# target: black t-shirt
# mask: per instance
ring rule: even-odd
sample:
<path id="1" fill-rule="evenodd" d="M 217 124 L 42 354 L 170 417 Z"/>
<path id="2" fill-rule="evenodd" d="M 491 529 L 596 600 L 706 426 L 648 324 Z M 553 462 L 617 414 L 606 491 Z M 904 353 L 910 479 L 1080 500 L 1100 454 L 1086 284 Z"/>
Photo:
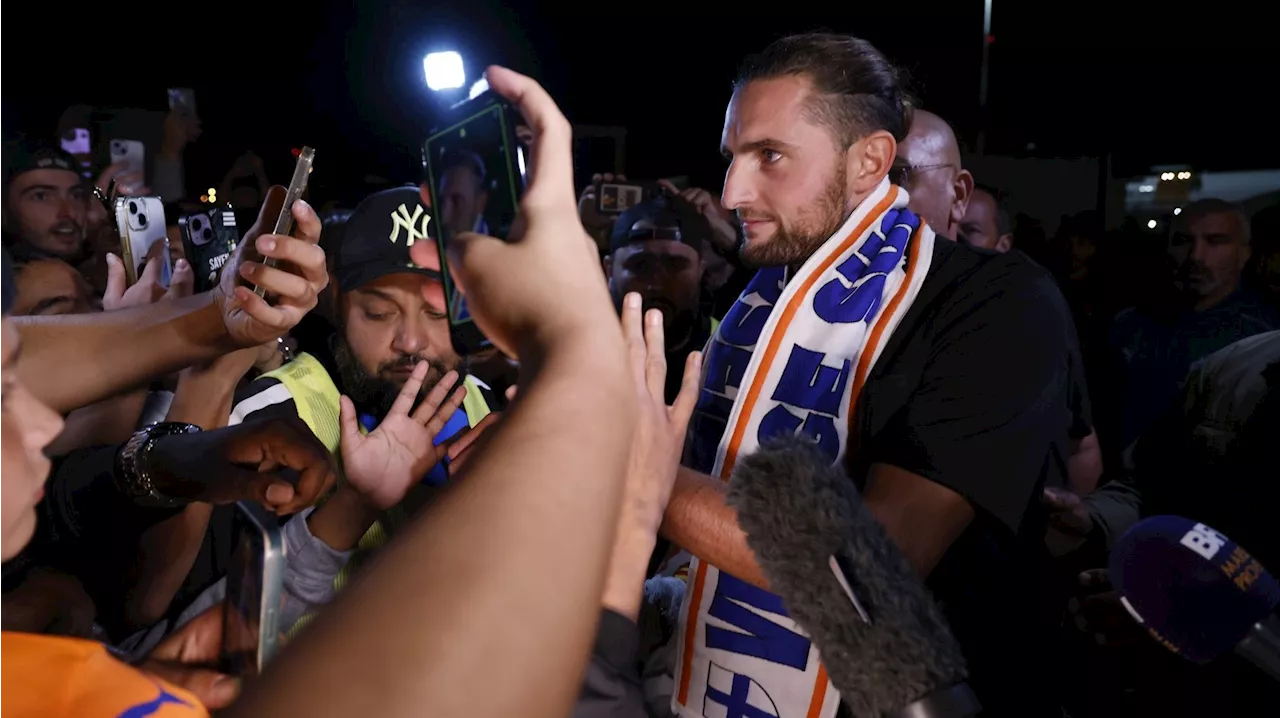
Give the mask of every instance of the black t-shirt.
<path id="1" fill-rule="evenodd" d="M 917 474 L 963 495 L 975 510 L 975 519 L 932 571 L 927 584 L 942 607 L 967 657 L 973 686 L 989 715 L 1038 715 L 1049 696 L 1036 682 L 1045 676 L 1041 656 L 1049 646 L 1050 629 L 1039 617 L 1039 569 L 1045 517 L 1038 498 L 1043 485 L 1065 485 L 1071 437 L 1087 419 L 1088 407 L 1073 324 L 1063 296 L 1048 272 L 1020 253 L 998 254 L 941 240 L 935 244 L 932 266 L 919 294 L 871 372 L 859 400 L 855 422 L 856 438 L 849 448 L 851 474 L 862 488 L 870 464 L 885 463 Z"/>

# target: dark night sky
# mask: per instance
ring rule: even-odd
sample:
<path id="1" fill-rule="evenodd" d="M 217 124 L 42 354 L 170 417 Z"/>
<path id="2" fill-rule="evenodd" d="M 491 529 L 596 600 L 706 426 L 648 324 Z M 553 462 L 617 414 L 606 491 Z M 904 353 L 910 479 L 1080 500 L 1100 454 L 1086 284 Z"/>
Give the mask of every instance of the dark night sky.
<path id="1" fill-rule="evenodd" d="M 982 0 L 868 3 L 784 2 L 786 10 L 763 3 L 567 3 L 479 0 L 443 3 L 384 0 L 246 3 L 230 0 L 179 13 L 171 2 L 150 10 L 147 3 L 103 4 L 101 17 L 51 4 L 8 7 L 4 27 L 4 131 L 49 132 L 63 109 L 73 103 L 164 108 L 166 86 L 195 87 L 206 134 L 188 155 L 195 184 L 215 183 L 236 154 L 251 147 L 267 158 L 270 174 L 288 173 L 288 147 L 308 143 L 318 147 L 317 173 L 327 160 L 355 176 L 369 172 L 413 180 L 414 150 L 437 101 L 423 85 L 421 56 L 432 49 L 457 49 L 467 58 L 469 81 L 489 62 L 502 62 L 540 78 L 575 122 L 628 127 L 628 169 L 633 177 L 685 174 L 716 188 L 723 168 L 717 149 L 729 81 L 742 56 L 784 33 L 822 28 L 864 36 L 911 72 L 924 105 L 948 118 L 970 145 L 981 122 L 977 102 L 981 49 Z M 1255 38 L 1266 23 L 1216 2 L 1188 8 L 1214 8 L 1215 15 L 1176 10 L 1169 3 L 1055 3 L 994 0 L 988 153 L 1078 156 L 1111 152 L 1118 172 L 1132 175 L 1155 163 L 1187 162 L 1205 170 L 1280 166 L 1270 101 L 1279 65 L 1270 38 Z M 24 39 L 41 25 L 60 29 L 34 44 Z"/>

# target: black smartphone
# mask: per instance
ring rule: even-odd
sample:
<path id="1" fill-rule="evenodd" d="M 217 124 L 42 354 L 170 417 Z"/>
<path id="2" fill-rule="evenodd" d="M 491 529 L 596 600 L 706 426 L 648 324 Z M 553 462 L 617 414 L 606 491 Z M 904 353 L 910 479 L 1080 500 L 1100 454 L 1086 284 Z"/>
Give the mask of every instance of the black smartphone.
<path id="1" fill-rule="evenodd" d="M 257 676 L 278 648 L 280 629 L 279 620 L 282 606 L 285 547 L 282 532 L 276 517 L 254 502 L 237 502 L 233 529 L 234 545 L 231 564 L 227 578 L 220 670 L 230 675 L 251 678 Z"/>
<path id="2" fill-rule="evenodd" d="M 453 346 L 460 355 L 468 356 L 491 346 L 475 323 L 449 272 L 445 249 L 450 239 L 457 233 L 475 231 L 506 240 L 514 222 L 526 184 L 525 149 L 518 139 L 516 129 L 521 120 L 518 111 L 499 95 L 488 90 L 474 98 L 454 106 L 438 129 L 432 131 L 423 143 L 423 165 L 434 218 Z"/>
<path id="3" fill-rule="evenodd" d="M 195 292 L 208 291 L 217 285 L 220 272 L 239 241 L 239 235 L 234 211 L 226 208 L 216 208 L 211 210 L 180 217 L 178 221 L 186 258 L 195 272 Z"/>

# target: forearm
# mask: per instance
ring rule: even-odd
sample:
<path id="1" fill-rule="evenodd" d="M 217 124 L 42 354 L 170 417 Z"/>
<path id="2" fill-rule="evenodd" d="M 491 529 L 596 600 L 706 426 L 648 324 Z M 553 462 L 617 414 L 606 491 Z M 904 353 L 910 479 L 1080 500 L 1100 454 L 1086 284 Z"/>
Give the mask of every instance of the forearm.
<path id="1" fill-rule="evenodd" d="M 20 333 L 23 349 L 17 369 L 29 390 L 55 410 L 64 413 L 97 402 L 146 383 L 153 378 L 182 369 L 194 363 L 210 360 L 233 349 L 222 316 L 211 292 L 127 310 L 97 314 L 48 317 L 16 317 L 12 320 Z"/>
<path id="2" fill-rule="evenodd" d="M 767 589 L 768 583 L 747 542 L 746 535 L 739 526 L 736 512 L 726 503 L 726 482 L 681 466 L 678 471 L 671 499 L 665 514 L 661 529 L 661 534 L 690 553 L 739 579 Z"/>
<path id="3" fill-rule="evenodd" d="M 240 354 L 246 350 L 221 357 L 205 367 L 185 369 L 180 377 L 166 420 L 194 424 L 206 430 L 221 428 L 226 425 L 231 412 L 236 386 L 252 364 L 252 356 L 242 358 Z"/>
<path id="4" fill-rule="evenodd" d="M 213 507 L 205 502 L 189 505 L 179 514 L 144 532 L 139 541 L 132 585 L 126 588 L 125 619 L 128 625 L 135 628 L 147 627 L 164 615 L 191 570 L 205 537 Z"/>
<path id="5" fill-rule="evenodd" d="M 1096 488 L 1103 472 L 1102 454 L 1096 432 L 1092 432 L 1087 436 L 1075 443 L 1068 461 L 1068 472 L 1069 488 L 1078 495 L 1083 496 L 1088 494 Z"/>
<path id="6" fill-rule="evenodd" d="M 632 430 L 634 397 L 624 353 L 598 350 L 599 343 L 586 336 L 541 361 L 524 365 L 533 378 L 501 422 L 483 436 L 457 480 L 385 552 L 358 583 L 344 592 L 275 664 L 270 679 L 251 687 L 235 708 L 246 714 L 289 712 L 314 716 L 361 715 L 375 709 L 382 716 L 420 715 L 426 705 L 437 715 L 568 714 L 579 687 L 564 677 L 581 675 L 591 646 L 609 551 L 613 541 Z M 610 406 L 609 417 L 576 422 L 566 431 L 565 420 L 595 405 Z"/>
<path id="7" fill-rule="evenodd" d="M 656 536 L 650 531 L 620 526 L 618 535 L 609 564 L 602 601 L 603 607 L 636 622 L 638 618 L 643 597 L 647 568 L 656 543 Z"/>
<path id="8" fill-rule="evenodd" d="M 361 538 L 378 518 L 378 511 L 354 491 L 346 487 L 340 487 L 327 501 L 308 516 L 306 520 L 311 534 L 335 551 L 348 551 L 354 549 Z"/>

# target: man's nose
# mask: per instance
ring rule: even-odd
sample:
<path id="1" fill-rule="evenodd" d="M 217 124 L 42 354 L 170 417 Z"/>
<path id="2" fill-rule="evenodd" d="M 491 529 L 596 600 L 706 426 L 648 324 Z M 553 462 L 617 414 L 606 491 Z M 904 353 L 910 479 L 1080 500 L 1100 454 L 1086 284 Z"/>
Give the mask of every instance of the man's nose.
<path id="1" fill-rule="evenodd" d="M 722 206 L 729 210 L 735 210 L 747 205 L 755 199 L 755 191 L 749 174 L 743 166 L 736 162 L 731 162 L 727 171 L 721 199 Z"/>
<path id="2" fill-rule="evenodd" d="M 1192 243 L 1191 248 L 1190 258 L 1195 262 L 1202 265 L 1206 263 L 1209 248 L 1208 243 L 1199 238 L 1195 238 Z"/>
<path id="3" fill-rule="evenodd" d="M 393 349 L 402 354 L 416 354 L 426 347 L 428 342 L 425 323 L 417 316 L 407 316 L 401 321 L 393 342 Z"/>

